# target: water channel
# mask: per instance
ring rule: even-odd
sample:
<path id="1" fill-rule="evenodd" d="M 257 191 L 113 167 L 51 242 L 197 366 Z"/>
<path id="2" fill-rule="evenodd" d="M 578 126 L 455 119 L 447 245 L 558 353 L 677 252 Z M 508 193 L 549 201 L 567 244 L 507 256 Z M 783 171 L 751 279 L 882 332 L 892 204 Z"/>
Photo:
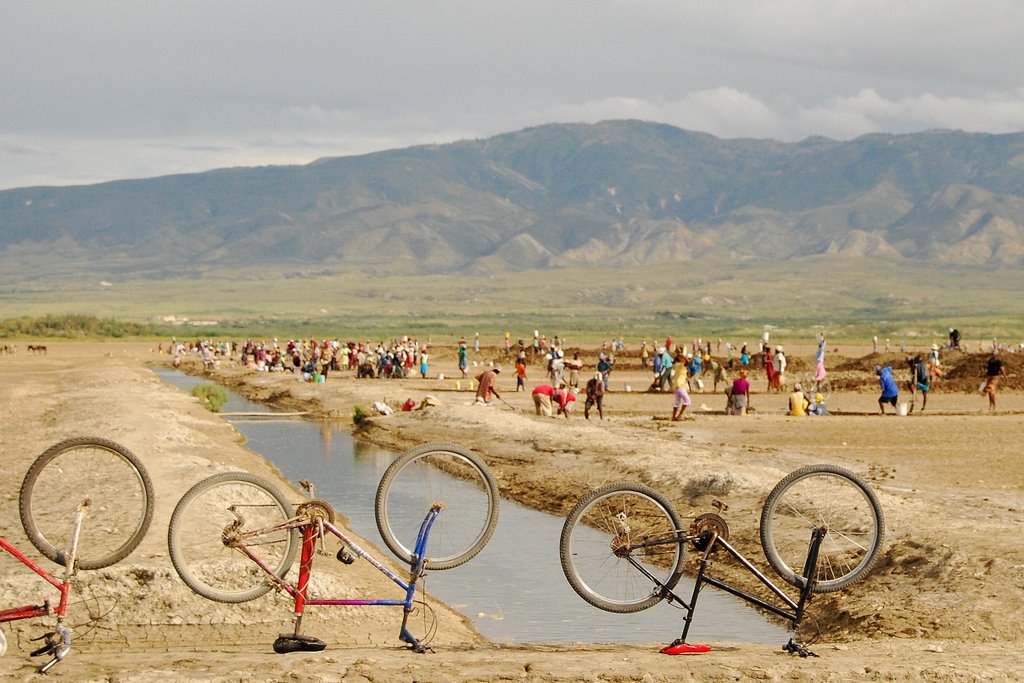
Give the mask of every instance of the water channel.
<path id="1" fill-rule="evenodd" d="M 451 570 L 428 573 L 425 589 L 471 618 L 480 632 L 492 641 L 515 643 L 546 642 L 638 643 L 669 642 L 681 634 L 684 612 L 663 602 L 646 611 L 627 615 L 607 613 L 591 606 L 573 592 L 563 575 L 558 556 L 558 541 L 564 519 L 502 500 L 498 527 L 488 546 L 468 564 Z M 396 453 L 353 441 L 347 424 L 292 419 L 230 418 L 236 429 L 247 439 L 247 447 L 274 463 L 293 482 L 306 478 L 315 483 L 317 497 L 328 501 L 349 520 L 350 529 L 384 549 L 372 513 L 378 480 Z M 709 587 L 703 590 L 688 641 L 728 641 L 781 644 L 790 638 L 786 629 L 728 594 Z M 272 412 L 269 408 L 229 391 L 229 402 L 221 409 L 225 412 Z M 156 369 L 157 374 L 169 384 L 186 391 L 205 380 L 172 370 Z M 693 583 L 683 579 L 676 591 L 688 598 Z M 383 581 L 380 597 L 390 596 L 391 585 Z"/>

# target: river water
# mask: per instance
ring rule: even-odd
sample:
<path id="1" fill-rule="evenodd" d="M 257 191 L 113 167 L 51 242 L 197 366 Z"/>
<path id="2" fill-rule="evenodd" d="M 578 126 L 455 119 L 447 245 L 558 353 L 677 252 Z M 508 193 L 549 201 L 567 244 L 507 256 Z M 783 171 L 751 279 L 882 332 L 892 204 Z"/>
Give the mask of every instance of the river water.
<path id="1" fill-rule="evenodd" d="M 644 612 L 623 615 L 604 612 L 585 603 L 571 588 L 563 575 L 557 551 L 563 519 L 502 500 L 497 528 L 487 547 L 466 565 L 451 570 L 430 572 L 426 578 L 426 590 L 471 618 L 480 632 L 492 641 L 512 643 L 551 642 L 632 643 L 670 642 L 681 634 L 684 612 L 663 602 Z M 377 483 L 396 453 L 353 441 L 347 424 L 280 418 L 228 418 L 246 439 L 249 448 L 275 464 L 292 483 L 304 478 L 316 484 L 316 496 L 330 502 L 349 522 L 350 529 L 384 548 L 374 521 L 373 508 Z M 687 641 L 727 641 L 783 644 L 790 637 L 784 626 L 763 616 L 742 601 L 716 589 L 704 587 Z M 272 412 L 269 408 L 229 391 L 229 402 L 221 409 L 225 412 Z M 177 371 L 158 369 L 157 374 L 166 382 L 187 392 L 204 380 Z M 391 583 L 382 577 L 381 593 L 372 597 L 400 597 Z M 675 591 L 688 600 L 693 583 L 684 578 Z"/>

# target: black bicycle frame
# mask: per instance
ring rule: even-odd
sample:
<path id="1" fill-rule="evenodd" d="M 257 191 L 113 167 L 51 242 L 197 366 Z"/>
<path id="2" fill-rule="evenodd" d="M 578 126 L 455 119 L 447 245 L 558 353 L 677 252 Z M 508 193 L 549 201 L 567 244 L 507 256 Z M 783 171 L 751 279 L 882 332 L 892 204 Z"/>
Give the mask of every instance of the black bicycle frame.
<path id="1" fill-rule="evenodd" d="M 672 602 L 678 603 L 685 611 L 683 632 L 677 642 L 685 642 L 693 617 L 699 595 L 704 584 L 709 584 L 790 621 L 795 629 L 799 626 L 816 583 L 816 573 L 820 548 L 827 531 L 823 526 L 812 531 L 808 553 L 802 573 L 803 580 L 798 600 L 794 600 L 776 585 L 737 550 L 715 532 L 711 532 L 704 551 L 689 603 L 662 583 L 644 567 L 630 554 L 627 561 L 656 584 L 658 594 Z M 784 603 L 785 607 L 777 605 L 707 574 L 711 561 L 711 555 L 718 546 L 723 549 L 761 582 L 767 588 Z M 693 538 L 682 536 L 670 542 L 682 544 Z"/>

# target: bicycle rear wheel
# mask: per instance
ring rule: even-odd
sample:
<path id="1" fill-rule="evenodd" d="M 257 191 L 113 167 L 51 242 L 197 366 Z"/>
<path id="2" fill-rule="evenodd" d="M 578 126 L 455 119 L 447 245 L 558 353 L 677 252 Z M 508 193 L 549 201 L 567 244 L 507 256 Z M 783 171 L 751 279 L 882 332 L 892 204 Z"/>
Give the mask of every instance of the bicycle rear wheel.
<path id="1" fill-rule="evenodd" d="M 107 567 L 127 557 L 143 539 L 152 519 L 154 499 L 152 483 L 141 461 L 127 448 L 107 439 L 92 437 L 74 437 L 62 441 L 50 447 L 34 461 L 22 483 L 19 502 L 21 521 L 30 541 L 45 557 L 64 566 L 74 516 L 85 498 L 91 501 L 80 531 L 76 557 L 77 567 L 87 570 Z"/>
<path id="2" fill-rule="evenodd" d="M 230 544 L 234 539 L 243 544 L 278 577 L 284 578 L 292 564 L 301 542 L 297 529 L 285 526 L 293 517 L 293 506 L 277 488 L 261 478 L 245 472 L 225 472 L 202 480 L 185 493 L 172 514 L 168 532 L 168 549 L 173 566 L 183 581 L 196 593 L 216 602 L 235 603 L 249 601 L 270 591 L 275 583 L 251 558 Z"/>
<path id="3" fill-rule="evenodd" d="M 638 563 L 669 590 L 677 584 L 683 570 L 684 552 L 682 524 L 675 510 L 668 501 L 650 487 L 634 483 L 604 485 L 579 501 L 569 514 L 561 532 L 559 552 L 563 571 L 572 588 L 588 603 L 609 612 L 630 613 L 647 609 L 662 600 L 657 586 L 632 563 Z"/>
<path id="4" fill-rule="evenodd" d="M 876 561 L 884 540 L 884 519 L 881 507 L 872 489 L 859 477 L 848 470 L 832 465 L 813 465 L 798 469 L 781 480 L 769 494 L 763 509 L 760 524 L 761 543 L 767 559 L 773 568 L 784 580 L 797 587 L 803 584 L 803 571 L 810 545 L 812 530 L 824 526 L 826 534 L 820 546 L 814 592 L 824 593 L 836 591 L 863 578 Z"/>
<path id="5" fill-rule="evenodd" d="M 497 524 L 499 508 L 499 494 L 497 485 L 486 465 L 476 454 L 454 444 L 434 443 L 414 448 L 401 455 L 387 468 L 378 486 L 375 503 L 375 518 L 381 536 L 388 548 L 404 562 L 411 564 L 415 561 L 416 541 L 421 524 L 434 502 L 444 506 L 430 531 L 427 546 L 428 569 L 444 570 L 460 566 L 478 554 L 488 542 Z"/>

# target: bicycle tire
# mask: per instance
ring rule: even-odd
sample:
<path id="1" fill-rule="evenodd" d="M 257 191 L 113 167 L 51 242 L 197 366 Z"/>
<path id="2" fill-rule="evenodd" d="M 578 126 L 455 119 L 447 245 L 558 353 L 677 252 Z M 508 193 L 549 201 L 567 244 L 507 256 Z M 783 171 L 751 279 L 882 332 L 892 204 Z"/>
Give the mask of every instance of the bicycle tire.
<path id="1" fill-rule="evenodd" d="M 560 537 L 559 553 L 563 571 L 570 585 L 578 595 L 593 606 L 614 613 L 634 613 L 651 607 L 664 599 L 655 584 L 631 564 L 627 556 L 639 562 L 667 588 L 672 589 L 682 576 L 686 545 L 680 539 L 683 528 L 679 515 L 666 499 L 648 486 L 637 483 L 615 483 L 594 490 L 579 501 L 566 517 Z M 675 540 L 630 551 L 624 550 L 624 544 L 630 546 L 647 541 L 664 541 Z"/>
<path id="2" fill-rule="evenodd" d="M 225 540 L 228 527 L 243 519 L 232 532 L 249 537 L 247 547 L 282 580 L 290 569 L 301 542 L 297 528 L 279 528 L 293 518 L 294 507 L 278 489 L 262 478 L 245 472 L 225 472 L 204 479 L 189 489 L 174 508 L 168 528 L 168 549 L 171 561 L 180 578 L 196 593 L 213 601 L 225 603 L 241 603 L 260 597 L 273 588 L 274 582 L 261 568 L 239 549 L 229 546 Z"/>
<path id="3" fill-rule="evenodd" d="M 428 536 L 426 561 L 428 569 L 445 570 L 465 564 L 484 548 L 493 534 L 498 520 L 500 496 L 496 482 L 486 465 L 480 457 L 466 449 L 450 443 L 430 443 L 412 449 L 404 453 L 389 465 L 379 483 L 375 500 L 375 516 L 378 529 L 386 546 L 403 562 L 411 564 L 415 561 L 415 544 L 421 524 L 433 503 L 440 502 L 443 507 Z"/>
<path id="4" fill-rule="evenodd" d="M 838 466 L 823 464 L 803 467 L 784 477 L 767 496 L 760 520 L 760 539 L 767 560 L 774 570 L 787 582 L 799 588 L 804 584 L 803 570 L 810 544 L 812 529 L 823 525 L 827 532 L 820 546 L 817 577 L 813 592 L 822 593 L 834 592 L 863 578 L 876 562 L 884 541 L 884 517 L 880 503 L 870 486 L 854 473 Z"/>
<path id="5" fill-rule="evenodd" d="M 129 555 L 143 539 L 152 521 L 154 502 L 153 484 L 141 460 L 124 446 L 105 438 L 81 436 L 69 438 L 51 446 L 34 461 L 23 480 L 19 496 L 19 508 L 22 525 L 30 541 L 44 556 L 62 566 L 66 565 L 66 552 L 74 517 L 82 501 L 88 497 L 91 504 L 81 527 L 75 565 L 82 570 L 100 569 L 115 564 Z"/>

